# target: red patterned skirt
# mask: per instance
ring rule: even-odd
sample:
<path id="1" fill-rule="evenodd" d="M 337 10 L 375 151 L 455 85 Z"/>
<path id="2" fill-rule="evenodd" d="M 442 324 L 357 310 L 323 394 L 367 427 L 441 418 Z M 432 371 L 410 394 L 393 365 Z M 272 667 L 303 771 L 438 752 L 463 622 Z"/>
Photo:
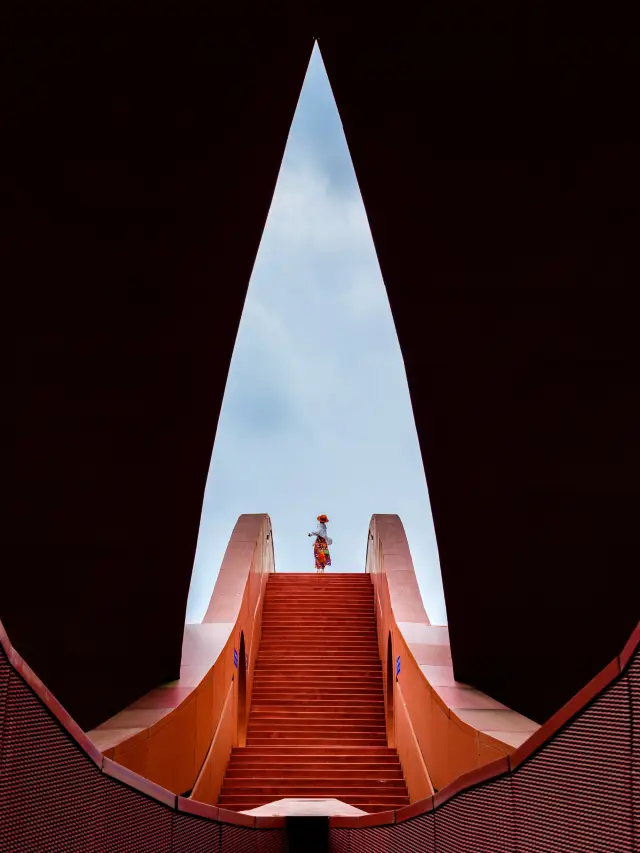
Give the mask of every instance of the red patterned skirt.
<path id="1" fill-rule="evenodd" d="M 327 542 L 323 537 L 317 537 L 314 546 L 314 553 L 316 569 L 323 569 L 327 566 L 331 566 L 331 560 Z"/>

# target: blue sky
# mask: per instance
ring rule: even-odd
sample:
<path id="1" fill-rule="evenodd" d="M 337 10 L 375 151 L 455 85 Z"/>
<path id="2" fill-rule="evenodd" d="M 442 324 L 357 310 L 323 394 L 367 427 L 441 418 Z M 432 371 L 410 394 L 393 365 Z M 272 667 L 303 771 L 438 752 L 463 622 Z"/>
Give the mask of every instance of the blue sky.
<path id="1" fill-rule="evenodd" d="M 277 571 L 313 571 L 312 541 L 307 537 L 321 512 L 329 515 L 333 571 L 363 571 L 369 518 L 374 513 L 398 513 L 405 526 L 425 606 L 433 624 L 447 623 L 437 551 L 427 489 L 402 358 L 368 223 L 337 110 L 319 51 L 315 47 L 295 115 L 272 204 L 251 279 L 229 373 L 203 505 L 198 544 L 188 604 L 187 622 L 202 620 L 234 524 L 241 513 L 266 512 L 272 517 Z"/>

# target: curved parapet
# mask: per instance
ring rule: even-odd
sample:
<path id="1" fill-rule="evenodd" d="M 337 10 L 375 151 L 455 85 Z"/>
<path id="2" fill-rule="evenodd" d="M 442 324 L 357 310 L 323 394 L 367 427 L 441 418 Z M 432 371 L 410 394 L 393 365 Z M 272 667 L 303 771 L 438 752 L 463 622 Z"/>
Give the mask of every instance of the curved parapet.
<path id="1" fill-rule="evenodd" d="M 442 850 L 501 851 L 532 850 L 551 853 L 560 850 L 634 851 L 639 829 L 640 787 L 632 772 L 640 757 L 634 726 L 640 712 L 640 627 L 639 623 L 621 652 L 514 753 L 459 777 L 435 795 L 393 811 L 356 817 L 331 817 L 330 850 L 393 849 L 437 853 Z"/>
<path id="2" fill-rule="evenodd" d="M 374 582 L 379 645 L 385 684 L 385 701 L 389 743 L 397 748 L 403 767 L 411 801 L 417 801 L 439 790 L 461 775 L 512 753 L 540 727 L 536 723 L 515 712 L 473 687 L 456 681 L 454 676 L 447 627 L 431 625 L 423 605 L 403 525 L 398 515 L 373 515 L 369 528 L 366 567 Z"/>
<path id="3" fill-rule="evenodd" d="M 198 849 L 233 853 L 246 847 L 280 853 L 287 849 L 284 820 L 243 815 L 183 798 L 105 756 L 75 722 L 16 651 L 0 622 L 0 849 L 5 853 L 26 853 L 30 851 L 89 853 L 93 851 L 137 850 L 172 851 Z"/>
<path id="4" fill-rule="evenodd" d="M 319 841 L 317 821 L 296 825 L 297 841 L 325 850 L 418 850 L 430 853 L 456 849 L 508 851 L 534 848 L 538 851 L 575 850 L 623 851 L 634 849 L 640 811 L 640 789 L 633 771 L 640 758 L 636 722 L 640 717 L 640 624 L 619 655 L 515 752 L 460 776 L 436 794 L 398 809 L 355 817 L 332 817 L 326 846 Z M 10 853 L 37 850 L 57 852 L 131 849 L 160 850 L 214 849 L 226 853 L 242 849 L 281 851 L 293 849 L 284 818 L 240 814 L 180 797 L 103 755 L 64 710 L 12 646 L 0 622 L 0 847 Z M 399 684 L 407 668 L 402 661 Z"/>
<path id="5" fill-rule="evenodd" d="M 506 851 L 533 849 L 537 851 L 577 850 L 630 851 L 639 829 L 640 791 L 633 769 L 640 758 L 634 722 L 640 718 L 640 624 L 618 656 L 513 754 L 461 777 L 433 796 L 400 809 L 355 817 L 330 817 L 330 835 L 324 848 L 319 840 L 316 820 L 296 827 L 296 842 L 322 850 L 420 850 L 429 853 L 456 849 Z M 98 850 L 214 850 L 226 853 L 251 849 L 280 853 L 293 849 L 283 817 L 240 814 L 180 797 L 103 756 L 16 652 L 0 624 L 0 847 L 8 853 L 39 850 L 62 853 L 71 849 L 80 853 Z"/>
<path id="6" fill-rule="evenodd" d="M 246 711 L 250 701 L 253 669 L 259 641 L 263 595 L 267 578 L 275 570 L 271 522 L 266 514 L 241 515 L 231 536 L 204 620 L 199 624 L 185 625 L 180 678 L 155 689 L 88 733 L 90 739 L 106 757 L 177 794 L 187 793 L 193 788 L 207 756 L 213 751 L 219 756 L 220 782 L 232 747 L 243 743 L 246 727 Z"/>

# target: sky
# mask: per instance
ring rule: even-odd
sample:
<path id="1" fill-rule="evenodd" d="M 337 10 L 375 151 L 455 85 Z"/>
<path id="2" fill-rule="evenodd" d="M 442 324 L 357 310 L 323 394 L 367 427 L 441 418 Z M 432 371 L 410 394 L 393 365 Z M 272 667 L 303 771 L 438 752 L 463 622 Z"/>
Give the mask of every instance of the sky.
<path id="1" fill-rule="evenodd" d="M 252 274 L 230 368 L 204 497 L 197 550 L 187 609 L 187 622 L 202 621 L 231 534 L 239 514 L 267 512 L 272 520 L 277 571 L 314 571 L 312 541 L 307 537 L 320 513 L 328 514 L 332 572 L 364 572 L 368 524 L 373 513 L 397 513 L 404 523 L 425 607 L 432 624 L 447 624 L 436 540 L 403 361 L 370 230 L 336 106 L 319 50 L 314 49 L 294 118 L 270 211 Z"/>

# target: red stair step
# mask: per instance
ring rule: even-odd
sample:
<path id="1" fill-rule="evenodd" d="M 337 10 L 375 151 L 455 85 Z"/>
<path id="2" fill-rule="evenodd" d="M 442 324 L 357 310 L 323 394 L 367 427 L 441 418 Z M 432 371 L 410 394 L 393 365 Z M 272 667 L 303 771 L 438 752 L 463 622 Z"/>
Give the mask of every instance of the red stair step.
<path id="1" fill-rule="evenodd" d="M 286 797 L 333 797 L 369 812 L 398 808 L 410 802 L 397 751 L 387 746 L 382 673 L 372 584 L 369 575 L 341 573 L 324 575 L 289 573 L 269 577 L 262 614 L 262 634 L 254 671 L 246 747 L 233 748 L 218 802 L 227 809 L 246 810 Z"/>

